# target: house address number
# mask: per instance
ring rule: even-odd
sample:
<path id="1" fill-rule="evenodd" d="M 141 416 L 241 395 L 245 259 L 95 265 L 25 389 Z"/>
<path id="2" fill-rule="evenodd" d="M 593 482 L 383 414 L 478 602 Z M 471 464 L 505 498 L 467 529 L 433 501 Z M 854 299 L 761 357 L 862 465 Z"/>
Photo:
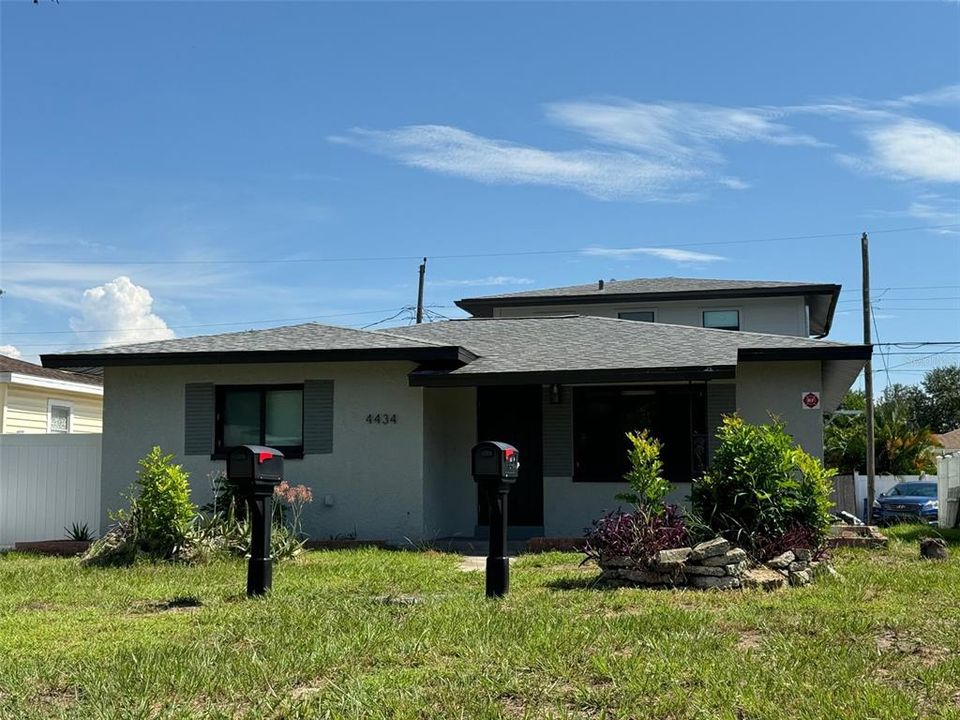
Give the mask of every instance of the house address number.
<path id="1" fill-rule="evenodd" d="M 384 425 L 397 424 L 397 415 L 394 413 L 382 413 L 372 414 L 373 413 L 367 415 L 365 420 L 367 424 L 373 424 Z"/>

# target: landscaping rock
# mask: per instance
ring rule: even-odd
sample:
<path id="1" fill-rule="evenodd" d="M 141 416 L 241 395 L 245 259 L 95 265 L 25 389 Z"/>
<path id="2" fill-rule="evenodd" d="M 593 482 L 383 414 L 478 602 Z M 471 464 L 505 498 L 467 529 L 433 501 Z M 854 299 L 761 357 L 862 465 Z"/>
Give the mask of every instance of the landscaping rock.
<path id="1" fill-rule="evenodd" d="M 787 582 L 786 578 L 779 572 L 761 566 L 746 570 L 741 577 L 741 581 L 742 587 L 750 589 L 762 589 L 768 591 L 776 590 L 784 587 Z"/>
<path id="2" fill-rule="evenodd" d="M 674 585 L 682 583 L 682 578 L 676 573 L 664 573 L 638 568 L 620 571 L 620 577 L 626 580 L 647 585 Z"/>
<path id="3" fill-rule="evenodd" d="M 924 538 L 920 540 L 920 556 L 925 559 L 946 560 L 948 556 L 947 546 L 945 540 L 941 538 Z"/>
<path id="4" fill-rule="evenodd" d="M 747 560 L 747 554 L 742 548 L 732 548 L 725 553 L 705 558 L 699 563 L 708 566 L 724 566 L 741 562 Z"/>
<path id="5" fill-rule="evenodd" d="M 663 550 L 659 551 L 655 564 L 658 569 L 674 569 L 682 565 L 691 553 L 691 548 L 677 548 L 673 549 Z"/>
<path id="6" fill-rule="evenodd" d="M 797 572 L 790 572 L 789 577 L 789 581 L 792 586 L 800 586 L 808 584 L 813 580 L 809 570 L 802 570 Z"/>
<path id="7" fill-rule="evenodd" d="M 691 586 L 704 589 L 735 589 L 741 586 L 740 578 L 726 575 L 721 577 L 703 576 L 694 576 L 689 579 Z"/>
<path id="8" fill-rule="evenodd" d="M 740 562 L 727 565 L 724 565 L 725 575 L 740 577 L 747 568 L 748 564 L 746 560 Z"/>
<path id="9" fill-rule="evenodd" d="M 635 561 L 629 557 L 625 556 L 612 556 L 608 557 L 601 557 L 600 566 L 604 568 L 625 568 L 635 566 Z"/>
<path id="10" fill-rule="evenodd" d="M 796 561 L 809 562 L 812 557 L 812 550 L 805 548 L 797 548 L 793 550 Z"/>
<path id="11" fill-rule="evenodd" d="M 730 549 L 730 543 L 724 539 L 719 537 L 699 544 L 692 549 L 689 558 L 690 561 L 699 561 L 711 557 L 722 555 Z"/>
<path id="12" fill-rule="evenodd" d="M 793 561 L 788 567 L 789 572 L 797 572 L 808 569 L 810 563 L 802 561 Z"/>
<path id="13" fill-rule="evenodd" d="M 766 563 L 768 567 L 776 569 L 788 569 L 790 564 L 795 561 L 795 554 L 791 551 L 787 551 L 782 554 L 772 559 Z"/>
<path id="14" fill-rule="evenodd" d="M 711 576 L 720 577 L 726 574 L 725 568 L 723 567 L 696 565 L 687 565 L 683 568 L 683 572 L 687 575 L 692 576 Z"/>

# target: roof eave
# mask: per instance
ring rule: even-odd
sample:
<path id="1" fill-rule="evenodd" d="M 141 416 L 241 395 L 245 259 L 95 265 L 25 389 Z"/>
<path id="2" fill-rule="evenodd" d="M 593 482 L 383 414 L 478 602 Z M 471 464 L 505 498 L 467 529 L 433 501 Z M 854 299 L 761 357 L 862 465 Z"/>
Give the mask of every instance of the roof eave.
<path id="1" fill-rule="evenodd" d="M 635 382 L 699 381 L 736 378 L 735 366 L 717 365 L 708 366 L 649 368 L 584 369 L 576 370 L 552 370 L 513 372 L 465 373 L 445 372 L 424 368 L 417 368 L 408 375 L 410 387 L 470 387 L 498 385 L 600 384 Z"/>
<path id="2" fill-rule="evenodd" d="M 738 348 L 738 362 L 746 362 L 812 360 L 861 360 L 865 361 L 872 356 L 872 345 L 826 345 L 822 347 L 806 347 Z"/>
<path id="3" fill-rule="evenodd" d="M 207 364 L 248 364 L 310 362 L 404 361 L 420 363 L 429 362 L 453 362 L 461 365 L 470 363 L 478 357 L 462 346 L 436 346 L 417 348 L 325 349 L 291 350 L 191 352 L 137 353 L 69 354 L 48 354 L 40 356 L 43 366 L 52 368 L 186 365 Z"/>

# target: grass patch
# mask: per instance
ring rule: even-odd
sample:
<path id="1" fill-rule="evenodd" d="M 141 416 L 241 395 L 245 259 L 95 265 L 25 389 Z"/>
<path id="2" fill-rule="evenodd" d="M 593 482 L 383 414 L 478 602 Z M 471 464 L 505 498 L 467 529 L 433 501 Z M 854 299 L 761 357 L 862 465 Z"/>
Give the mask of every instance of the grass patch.
<path id="1" fill-rule="evenodd" d="M 244 598 L 245 565 L 237 560 L 200 567 L 141 565 L 129 569 L 81 568 L 76 561 L 11 554 L 0 557 L 0 718 L 659 718 L 666 719 L 960 718 L 960 533 L 947 533 L 952 559 L 938 563 L 919 560 L 916 528 L 891 528 L 891 545 L 883 551 L 836 550 L 833 561 L 841 578 L 824 578 L 814 586 L 771 594 L 591 588 L 596 568 L 580 567 L 578 554 L 558 553 L 522 557 L 513 565 L 511 594 L 500 603 L 483 599 L 483 573 L 459 573 L 457 555 L 376 550 L 313 552 L 276 568 L 273 594 L 255 601 Z"/>

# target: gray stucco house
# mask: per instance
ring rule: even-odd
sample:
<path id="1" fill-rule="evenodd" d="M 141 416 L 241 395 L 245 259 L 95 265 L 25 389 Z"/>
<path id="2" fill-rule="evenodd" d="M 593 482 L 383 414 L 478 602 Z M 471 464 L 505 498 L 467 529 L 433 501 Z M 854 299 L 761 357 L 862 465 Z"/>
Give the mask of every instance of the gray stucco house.
<path id="1" fill-rule="evenodd" d="M 195 498 L 202 503 L 210 494 L 208 475 L 223 468 L 224 449 L 234 444 L 261 443 L 284 449 L 288 480 L 311 486 L 316 501 L 308 508 L 304 529 L 317 539 L 346 535 L 395 541 L 474 536 L 486 522 L 469 469 L 469 449 L 479 439 L 503 439 L 521 449 L 521 477 L 511 495 L 511 531 L 517 536 L 576 536 L 604 510 L 614 508 L 625 468 L 625 430 L 647 427 L 665 443 L 664 458 L 675 501 L 682 501 L 712 453 L 714 432 L 723 414 L 737 411 L 749 421 L 764 421 L 776 413 L 801 445 L 816 456 L 822 453 L 822 412 L 834 409 L 862 369 L 871 347 L 825 341 L 840 289 L 838 285 L 661 278 L 606 283 L 461 300 L 458 305 L 474 317 L 372 332 L 310 324 L 42 356 L 44 366 L 104 373 L 102 503 L 103 512 L 121 505 L 120 493 L 131 484 L 138 460 L 154 443 L 177 455 L 192 476 Z"/>

